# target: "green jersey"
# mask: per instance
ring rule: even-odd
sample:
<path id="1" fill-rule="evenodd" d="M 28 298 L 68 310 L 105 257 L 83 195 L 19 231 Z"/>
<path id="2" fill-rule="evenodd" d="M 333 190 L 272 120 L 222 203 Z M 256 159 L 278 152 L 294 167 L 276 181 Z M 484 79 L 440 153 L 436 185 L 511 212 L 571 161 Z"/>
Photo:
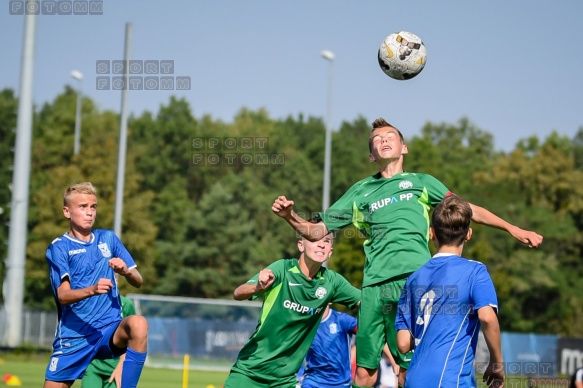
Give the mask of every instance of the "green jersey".
<path id="1" fill-rule="evenodd" d="M 327 305 L 332 302 L 344 304 L 349 307 L 355 306 L 360 299 L 360 290 L 351 285 L 344 277 L 332 270 L 322 267 L 315 277 L 310 280 L 300 270 L 297 259 L 280 259 L 267 267 L 274 273 L 275 281 L 268 289 L 253 298 L 265 295 L 260 317 L 256 330 L 241 350 L 232 371 L 240 373 L 264 384 L 293 382 L 298 371 L 309 349 Z M 257 283 L 258 274 L 246 283 L 250 284 Z"/>
<path id="2" fill-rule="evenodd" d="M 353 223 L 367 238 L 364 243 L 365 259 L 363 287 L 373 285 L 389 279 L 406 276 L 418 269 L 431 258 L 428 246 L 429 234 L 429 210 L 437 205 L 449 191 L 442 183 L 432 176 L 425 174 L 403 172 L 390 178 L 384 178 L 378 173 L 356 183 L 334 204 L 325 213 L 321 213 L 316 217 L 323 221 L 329 231 L 334 232 Z"/>

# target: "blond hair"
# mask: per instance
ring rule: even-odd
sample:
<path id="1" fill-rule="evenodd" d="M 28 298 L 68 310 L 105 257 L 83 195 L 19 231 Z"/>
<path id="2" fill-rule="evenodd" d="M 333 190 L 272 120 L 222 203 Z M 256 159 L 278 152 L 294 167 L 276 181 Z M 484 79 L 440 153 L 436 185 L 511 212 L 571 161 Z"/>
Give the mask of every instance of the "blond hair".
<path id="1" fill-rule="evenodd" d="M 66 206 L 70 197 L 75 194 L 87 194 L 96 196 L 97 192 L 96 188 L 95 188 L 91 182 L 82 182 L 84 183 L 79 183 L 69 186 L 66 190 L 64 194 L 64 205 Z"/>

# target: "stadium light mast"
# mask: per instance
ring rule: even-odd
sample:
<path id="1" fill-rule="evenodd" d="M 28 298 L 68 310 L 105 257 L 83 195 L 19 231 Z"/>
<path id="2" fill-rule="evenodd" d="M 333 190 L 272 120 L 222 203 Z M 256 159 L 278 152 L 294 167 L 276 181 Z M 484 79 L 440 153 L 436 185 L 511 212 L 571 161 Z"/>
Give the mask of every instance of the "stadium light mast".
<path id="1" fill-rule="evenodd" d="M 331 120 L 332 114 L 332 91 L 333 69 L 333 62 L 335 57 L 334 53 L 328 50 L 323 50 L 320 55 L 329 62 L 329 76 L 328 83 L 327 106 L 327 113 L 325 135 L 325 152 L 323 184 L 322 209 L 323 212 L 329 208 L 330 196 L 330 186 L 331 164 L 331 128 L 332 124 Z M 322 266 L 327 267 L 327 262 L 324 262 Z"/>
<path id="2" fill-rule="evenodd" d="M 70 74 L 72 78 L 76 79 L 78 82 L 77 96 L 76 111 L 75 128 L 74 137 L 74 155 L 78 155 L 80 151 L 81 126 L 81 116 L 82 94 L 82 84 L 83 74 L 77 70 L 73 70 Z"/>
<path id="3" fill-rule="evenodd" d="M 9 234 L 8 256 L 6 260 L 6 275 L 3 285 L 4 305 L 6 312 L 7 323 L 6 344 L 9 348 L 21 346 L 23 337 L 22 326 L 27 230 L 28 224 L 27 220 L 28 214 L 31 154 L 33 106 L 32 107 L 33 72 L 35 44 L 36 15 L 27 13 L 24 22 L 24 36 L 21 69 L 20 90 L 14 158 L 12 195 Z"/>
<path id="4" fill-rule="evenodd" d="M 324 169 L 323 188 L 322 211 L 326 211 L 329 207 L 330 197 L 330 185 L 331 163 L 331 140 L 332 136 L 331 131 L 332 124 L 331 120 L 332 114 L 332 91 L 333 69 L 333 64 L 335 56 L 334 53 L 328 50 L 323 50 L 320 55 L 329 62 L 329 75 L 328 84 L 327 107 L 326 132 L 325 141 L 325 154 Z"/>
<path id="5" fill-rule="evenodd" d="M 122 91 L 119 140 L 118 147 L 118 156 L 117 171 L 116 190 L 114 216 L 114 232 L 121 240 L 122 228 L 123 204 L 123 198 L 125 183 L 125 170 L 127 146 L 127 122 L 128 118 L 127 107 L 127 97 L 129 77 L 129 63 L 131 52 L 132 28 L 132 23 L 126 23 L 124 53 L 124 87 Z"/>

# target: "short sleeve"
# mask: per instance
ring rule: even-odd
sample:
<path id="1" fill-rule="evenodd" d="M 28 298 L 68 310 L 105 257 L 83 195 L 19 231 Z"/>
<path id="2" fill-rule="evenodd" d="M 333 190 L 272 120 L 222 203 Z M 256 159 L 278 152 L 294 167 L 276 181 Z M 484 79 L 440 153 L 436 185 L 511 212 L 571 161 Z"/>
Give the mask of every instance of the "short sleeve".
<path id="1" fill-rule="evenodd" d="M 334 272 L 336 276 L 335 286 L 334 291 L 334 295 L 331 302 L 335 303 L 339 303 L 351 308 L 355 307 L 361 298 L 361 291 L 357 288 L 350 284 L 344 277 L 339 274 Z"/>
<path id="2" fill-rule="evenodd" d="M 264 290 L 252 296 L 250 300 L 254 300 L 260 297 L 265 293 L 281 283 L 284 276 L 285 266 L 285 260 L 282 259 L 275 262 L 266 267 L 271 270 L 274 275 L 274 281 L 271 286 Z M 245 283 L 247 284 L 257 284 L 258 280 L 259 273 L 257 273 Z"/>
<path id="3" fill-rule="evenodd" d="M 408 292 L 409 286 L 409 281 L 407 281 L 399 300 L 397 308 L 397 312 L 395 322 L 395 330 L 407 330 L 412 331 L 412 305 L 411 292 Z"/>
<path id="4" fill-rule="evenodd" d="M 348 226 L 353 223 L 354 215 L 354 209 L 357 198 L 358 188 L 360 185 L 357 184 L 353 186 L 338 200 L 326 211 L 318 213 L 315 218 L 324 222 L 329 232 L 332 232 L 340 230 Z"/>
<path id="5" fill-rule="evenodd" d="M 471 289 L 471 302 L 473 302 L 474 309 L 477 310 L 482 307 L 489 306 L 493 307 L 497 313 L 498 306 L 497 297 L 493 283 L 485 265 L 481 264 L 478 264 L 472 284 Z"/>
<path id="6" fill-rule="evenodd" d="M 419 178 L 425 188 L 427 189 L 429 204 L 432 208 L 436 206 L 448 195 L 449 191 L 445 185 L 433 176 L 425 174 L 419 174 Z"/>
<path id="7" fill-rule="evenodd" d="M 357 326 L 357 319 L 349 315 L 350 314 L 341 313 L 339 317 L 339 320 L 344 332 L 348 334 L 354 334 Z"/>
<path id="8" fill-rule="evenodd" d="M 111 232 L 112 238 L 112 257 L 118 257 L 122 259 L 125 263 L 129 269 L 137 267 L 137 265 L 131 255 L 127 249 L 115 233 Z"/>
<path id="9" fill-rule="evenodd" d="M 70 272 L 68 258 L 68 253 L 62 249 L 54 241 L 48 248 L 46 253 L 46 257 L 49 267 L 49 275 L 52 287 L 54 291 L 61 285 L 62 279 L 70 275 Z"/>

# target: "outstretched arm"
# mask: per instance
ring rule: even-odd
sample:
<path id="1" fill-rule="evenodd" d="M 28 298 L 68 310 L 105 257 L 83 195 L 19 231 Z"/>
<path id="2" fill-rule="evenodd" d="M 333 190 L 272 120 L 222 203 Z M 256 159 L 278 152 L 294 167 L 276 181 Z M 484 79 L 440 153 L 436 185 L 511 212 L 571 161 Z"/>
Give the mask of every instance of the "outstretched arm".
<path id="1" fill-rule="evenodd" d="M 284 219 L 301 235 L 309 241 L 317 241 L 321 239 L 329 233 L 325 224 L 321 221 L 318 223 L 312 223 L 306 220 L 293 211 L 294 202 L 288 199 L 284 196 L 279 196 L 274 202 L 272 206 L 272 211 L 280 217 Z"/>
<path id="2" fill-rule="evenodd" d="M 489 306 L 485 306 L 478 310 L 478 316 L 482 326 L 482 329 L 490 355 L 490 359 L 482 380 L 490 387 L 504 387 L 505 376 L 503 360 L 501 348 L 500 331 L 499 325 L 496 313 L 493 308 Z"/>
<path id="3" fill-rule="evenodd" d="M 263 291 L 271 286 L 275 280 L 275 276 L 271 270 L 266 268 L 261 270 L 259 274 L 257 283 L 253 284 L 245 283 L 241 285 L 235 289 L 234 294 L 234 300 L 245 300 Z"/>
<path id="4" fill-rule="evenodd" d="M 486 209 L 482 207 L 472 204 L 470 204 L 473 213 L 472 220 L 477 223 L 503 230 L 511 234 L 517 240 L 524 244 L 528 244 L 529 247 L 537 248 L 543 242 L 543 237 L 535 232 L 522 229 L 507 222 Z"/>

